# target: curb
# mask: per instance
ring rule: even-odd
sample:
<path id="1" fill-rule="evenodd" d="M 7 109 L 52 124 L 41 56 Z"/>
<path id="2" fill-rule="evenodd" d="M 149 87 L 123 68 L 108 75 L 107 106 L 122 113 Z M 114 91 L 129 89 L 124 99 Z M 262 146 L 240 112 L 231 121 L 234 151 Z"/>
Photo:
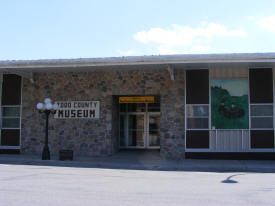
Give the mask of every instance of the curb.
<path id="1" fill-rule="evenodd" d="M 6 157 L 0 156 L 0 164 L 21 165 L 51 166 L 64 167 L 89 168 L 114 169 L 144 170 L 165 171 L 182 171 L 205 172 L 248 172 L 271 173 L 275 173 L 275 161 L 262 162 L 256 161 L 231 161 L 226 160 L 222 161 L 208 160 L 185 160 L 176 162 L 174 161 L 160 161 L 154 162 L 150 161 L 142 162 L 133 162 L 129 159 L 124 161 L 101 158 L 92 158 L 89 160 L 81 160 L 81 159 L 70 161 L 61 161 L 57 159 L 47 160 L 42 160 L 35 158 L 22 158 Z"/>

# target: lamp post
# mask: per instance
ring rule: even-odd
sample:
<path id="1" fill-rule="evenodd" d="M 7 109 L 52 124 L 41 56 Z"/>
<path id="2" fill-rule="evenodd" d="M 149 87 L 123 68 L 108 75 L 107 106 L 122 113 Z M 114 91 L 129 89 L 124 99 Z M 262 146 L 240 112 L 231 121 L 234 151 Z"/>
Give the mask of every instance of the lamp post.
<path id="1" fill-rule="evenodd" d="M 57 109 L 58 109 L 58 104 L 56 103 L 52 104 L 50 98 L 45 98 L 44 103 L 38 103 L 37 106 L 36 106 L 39 111 L 39 113 L 44 113 L 46 118 L 45 133 L 45 141 L 42 154 L 42 160 L 50 160 L 50 153 L 48 145 L 48 123 L 49 115 L 51 114 L 55 114 Z"/>

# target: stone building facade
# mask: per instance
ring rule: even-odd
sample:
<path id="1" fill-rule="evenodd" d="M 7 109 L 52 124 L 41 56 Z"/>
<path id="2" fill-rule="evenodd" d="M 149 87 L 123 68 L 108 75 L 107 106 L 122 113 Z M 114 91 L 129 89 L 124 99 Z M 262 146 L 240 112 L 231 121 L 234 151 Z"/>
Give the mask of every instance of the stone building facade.
<path id="1" fill-rule="evenodd" d="M 107 156 L 112 155 L 122 149 L 158 149 L 162 157 L 166 159 L 180 159 L 196 157 L 211 158 L 243 158 L 254 159 L 260 157 L 271 159 L 275 159 L 275 111 L 274 96 L 275 74 L 274 70 L 275 58 L 275 53 L 258 54 L 177 55 L 163 56 L 86 59 L 15 61 L 0 61 L 1 111 L 0 118 L 1 122 L 0 153 L 16 151 L 25 154 L 41 154 L 45 141 L 45 118 L 36 108 L 38 102 L 43 101 L 46 97 L 58 102 L 91 101 L 96 101 L 100 102 L 99 118 L 55 118 L 51 114 L 49 121 L 49 145 L 51 154 L 58 155 L 60 150 L 73 150 L 75 156 Z M 138 97 L 144 99 L 153 97 L 154 102 L 135 102 L 124 104 L 120 101 L 122 97 L 133 98 Z"/>
<path id="2" fill-rule="evenodd" d="M 184 158 L 184 74 L 183 70 L 175 70 L 175 79 L 171 80 L 167 70 L 149 70 L 145 69 L 141 70 L 102 72 L 79 72 L 57 73 L 38 73 L 34 74 L 33 84 L 29 79 L 24 79 L 22 91 L 22 120 L 21 143 L 21 152 L 25 154 L 40 154 L 44 143 L 44 121 L 41 117 L 36 108 L 37 103 L 47 97 L 57 101 L 78 101 L 95 100 L 100 101 L 100 117 L 98 120 L 92 119 L 69 119 L 71 120 L 50 119 L 49 142 L 52 153 L 56 155 L 60 149 L 72 149 L 76 155 L 91 156 L 111 155 L 118 151 L 118 135 L 115 131 L 117 126 L 114 120 L 115 116 L 115 96 L 128 95 L 138 95 L 142 96 L 155 95 L 160 96 L 161 108 L 161 124 L 160 133 L 161 147 L 160 152 L 163 157 L 176 159 L 180 158 Z"/>

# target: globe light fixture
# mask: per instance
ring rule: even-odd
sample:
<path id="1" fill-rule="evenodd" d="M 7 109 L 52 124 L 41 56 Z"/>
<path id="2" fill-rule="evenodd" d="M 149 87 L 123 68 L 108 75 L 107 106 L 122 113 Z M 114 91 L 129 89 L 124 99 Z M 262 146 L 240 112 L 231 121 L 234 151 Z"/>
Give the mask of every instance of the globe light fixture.
<path id="1" fill-rule="evenodd" d="M 46 109 L 49 110 L 53 109 L 52 108 L 52 104 L 51 103 L 47 103 L 46 105 Z"/>
<path id="2" fill-rule="evenodd" d="M 56 103 L 53 104 L 53 109 L 56 110 L 59 108 L 58 104 Z"/>
<path id="3" fill-rule="evenodd" d="M 50 160 L 50 153 L 48 143 L 48 123 L 49 115 L 51 114 L 55 114 L 59 107 L 57 103 L 52 104 L 51 102 L 52 102 L 50 98 L 45 98 L 44 103 L 39 102 L 36 107 L 38 109 L 39 113 L 45 114 L 46 118 L 45 133 L 45 143 L 43 149 L 42 156 L 42 160 Z"/>
<path id="4" fill-rule="evenodd" d="M 51 103 L 51 99 L 49 98 L 45 98 L 44 100 L 45 104 L 50 103 Z"/>
<path id="5" fill-rule="evenodd" d="M 42 110 L 44 106 L 44 104 L 42 103 L 38 103 L 37 105 L 37 109 L 40 110 Z"/>

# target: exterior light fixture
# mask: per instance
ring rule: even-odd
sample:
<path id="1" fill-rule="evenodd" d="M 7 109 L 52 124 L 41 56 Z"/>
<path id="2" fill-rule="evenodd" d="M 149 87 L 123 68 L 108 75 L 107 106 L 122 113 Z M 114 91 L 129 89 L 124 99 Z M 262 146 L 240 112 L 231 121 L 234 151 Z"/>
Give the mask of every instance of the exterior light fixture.
<path id="1" fill-rule="evenodd" d="M 51 114 L 55 114 L 57 109 L 59 108 L 58 104 L 56 103 L 52 104 L 52 102 L 50 98 L 45 98 L 44 103 L 38 103 L 36 107 L 39 111 L 39 113 L 41 113 L 45 114 L 46 118 L 45 137 L 45 141 L 42 154 L 42 160 L 50 160 L 50 153 L 48 145 L 48 123 L 49 115 Z"/>

